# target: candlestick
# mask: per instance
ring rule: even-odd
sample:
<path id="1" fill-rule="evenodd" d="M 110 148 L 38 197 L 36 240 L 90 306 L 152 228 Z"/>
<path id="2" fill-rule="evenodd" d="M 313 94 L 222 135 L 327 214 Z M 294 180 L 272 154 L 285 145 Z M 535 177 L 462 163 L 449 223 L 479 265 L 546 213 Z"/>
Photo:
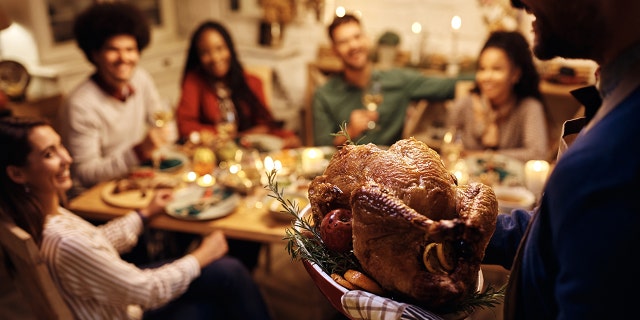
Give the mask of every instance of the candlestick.
<path id="1" fill-rule="evenodd" d="M 414 22 L 411 27 L 415 39 L 415 43 L 411 51 L 410 61 L 412 65 L 419 65 L 421 59 L 422 41 L 423 37 L 421 36 L 422 28 L 421 24 L 418 22 Z"/>
<path id="2" fill-rule="evenodd" d="M 452 34 L 452 43 L 451 54 L 449 63 L 447 67 L 447 74 L 451 76 L 455 76 L 459 73 L 458 54 L 458 34 L 461 27 L 462 22 L 460 16 L 452 16 L 451 22 Z"/>
<path id="3" fill-rule="evenodd" d="M 543 160 L 531 160 L 526 162 L 525 167 L 525 185 L 538 199 L 541 194 L 547 179 L 549 172 L 550 168 L 549 163 Z"/>

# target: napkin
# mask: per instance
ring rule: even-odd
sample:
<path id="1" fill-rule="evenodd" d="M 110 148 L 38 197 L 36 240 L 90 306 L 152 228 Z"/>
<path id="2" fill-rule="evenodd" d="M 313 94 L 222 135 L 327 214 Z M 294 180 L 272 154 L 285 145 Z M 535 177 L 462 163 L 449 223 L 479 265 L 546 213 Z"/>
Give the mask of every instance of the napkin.
<path id="1" fill-rule="evenodd" d="M 388 298 L 381 297 L 365 291 L 359 290 L 350 290 L 341 296 L 341 302 L 344 310 L 351 319 L 364 320 L 376 319 L 385 320 L 396 320 L 400 319 L 413 320 L 446 320 L 436 314 L 412 305 L 395 301 Z"/>

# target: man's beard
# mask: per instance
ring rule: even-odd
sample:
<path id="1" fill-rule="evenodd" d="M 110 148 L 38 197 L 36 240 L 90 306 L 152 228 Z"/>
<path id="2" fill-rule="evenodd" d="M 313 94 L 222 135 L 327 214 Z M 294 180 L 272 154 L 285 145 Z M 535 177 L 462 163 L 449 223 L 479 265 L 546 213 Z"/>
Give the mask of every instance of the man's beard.
<path id="1" fill-rule="evenodd" d="M 602 27 L 598 27 L 598 15 L 594 15 L 592 10 L 585 11 L 581 16 L 573 16 L 571 20 L 570 14 L 565 14 L 568 18 L 566 23 L 553 25 L 543 17 L 537 17 L 537 29 L 535 29 L 535 39 L 533 47 L 533 52 L 535 56 L 542 60 L 549 60 L 557 57 L 583 59 L 595 59 L 600 51 L 603 40 L 606 33 Z"/>

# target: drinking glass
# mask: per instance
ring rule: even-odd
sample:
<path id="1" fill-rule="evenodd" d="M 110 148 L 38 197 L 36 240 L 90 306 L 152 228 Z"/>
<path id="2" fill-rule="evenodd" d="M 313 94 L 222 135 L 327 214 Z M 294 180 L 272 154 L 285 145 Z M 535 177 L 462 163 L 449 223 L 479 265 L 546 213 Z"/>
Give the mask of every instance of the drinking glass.
<path id="1" fill-rule="evenodd" d="M 174 113 L 170 105 L 167 101 L 164 106 L 160 107 L 152 113 L 152 125 L 157 128 L 163 128 L 167 126 L 174 118 Z M 163 152 L 164 152 L 165 146 L 161 146 L 152 153 L 152 165 L 154 170 L 160 170 L 160 164 Z"/>
<path id="2" fill-rule="evenodd" d="M 378 107 L 383 101 L 383 97 L 381 84 L 378 80 L 374 78 L 367 87 L 364 92 L 362 98 L 362 102 L 364 107 L 369 111 L 377 111 Z M 369 130 L 379 129 L 375 121 L 369 121 L 367 125 Z"/>

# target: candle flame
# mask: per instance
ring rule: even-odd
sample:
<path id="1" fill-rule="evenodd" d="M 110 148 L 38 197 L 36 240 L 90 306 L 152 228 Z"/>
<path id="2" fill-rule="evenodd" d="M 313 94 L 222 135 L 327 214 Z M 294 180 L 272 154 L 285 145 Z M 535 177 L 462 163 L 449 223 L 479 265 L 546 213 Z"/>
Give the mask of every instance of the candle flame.
<path id="1" fill-rule="evenodd" d="M 422 27 L 420 23 L 418 22 L 414 22 L 411 27 L 411 29 L 414 34 L 418 34 L 422 31 Z"/>
<path id="2" fill-rule="evenodd" d="M 452 29 L 457 31 L 458 30 L 461 28 L 462 20 L 461 22 L 461 17 L 456 15 L 457 16 L 453 16 L 451 20 L 451 25 Z"/>

